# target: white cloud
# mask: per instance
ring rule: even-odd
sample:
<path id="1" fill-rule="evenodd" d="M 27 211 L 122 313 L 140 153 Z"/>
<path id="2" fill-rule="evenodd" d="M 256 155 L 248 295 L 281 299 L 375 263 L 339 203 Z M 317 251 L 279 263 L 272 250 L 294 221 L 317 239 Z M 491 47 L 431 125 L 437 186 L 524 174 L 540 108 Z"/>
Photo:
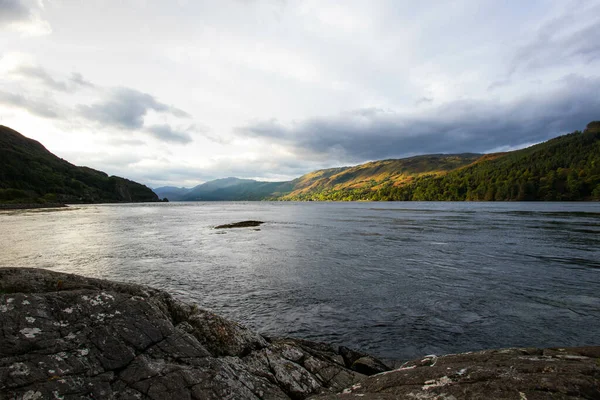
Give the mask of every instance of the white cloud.
<path id="1" fill-rule="evenodd" d="M 44 2 L 41 0 L 0 0 L 0 30 L 4 29 L 17 32 L 25 36 L 42 36 L 52 33 L 52 29 L 50 23 L 42 18 L 42 14 L 44 10 Z"/>
<path id="2" fill-rule="evenodd" d="M 83 2 L 0 0 L 0 120 L 47 145 L 65 157 L 94 150 L 94 167 L 124 174 L 148 182 L 168 182 L 176 185 L 232 175 L 272 178 L 291 177 L 315 168 L 403 153 L 393 146 L 406 146 L 405 152 L 464 151 L 519 147 L 514 132 L 527 132 L 522 144 L 538 140 L 535 130 L 542 126 L 547 135 L 582 128 L 594 112 L 584 105 L 595 104 L 583 81 L 593 88 L 599 80 L 599 0 L 500 2 L 488 0 L 457 0 L 452 2 L 344 1 L 271 2 L 267 1 L 181 1 L 172 3 L 153 0 L 118 3 L 93 0 Z M 118 163 L 109 154 L 132 154 L 133 164 Z M 410 143 L 398 141 L 393 132 L 408 127 Z M 48 32 L 54 27 L 53 34 L 39 37 L 23 36 L 24 32 Z"/>

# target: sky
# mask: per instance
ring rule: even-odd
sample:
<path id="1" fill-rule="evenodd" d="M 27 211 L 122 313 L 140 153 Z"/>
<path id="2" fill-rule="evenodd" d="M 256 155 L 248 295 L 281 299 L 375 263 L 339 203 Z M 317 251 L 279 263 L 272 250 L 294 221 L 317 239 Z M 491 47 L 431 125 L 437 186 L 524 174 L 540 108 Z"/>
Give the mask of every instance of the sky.
<path id="1" fill-rule="evenodd" d="M 584 129 L 588 122 L 600 119 L 600 0 L 533 0 L 361 1 L 145 0 L 0 0 L 0 123 L 44 144 L 48 150 L 76 165 L 84 165 L 151 186 L 193 186 L 209 180 L 232 176 L 274 181 L 291 179 L 316 169 L 355 164 L 373 160 L 434 153 L 492 152 L 518 149 L 571 131 Z"/>

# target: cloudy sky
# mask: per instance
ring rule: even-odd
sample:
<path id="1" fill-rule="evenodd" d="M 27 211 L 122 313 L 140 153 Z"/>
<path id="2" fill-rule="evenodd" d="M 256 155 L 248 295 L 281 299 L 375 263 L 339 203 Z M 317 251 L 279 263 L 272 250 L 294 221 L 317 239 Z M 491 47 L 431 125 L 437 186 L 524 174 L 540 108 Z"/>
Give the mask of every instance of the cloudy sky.
<path id="1" fill-rule="evenodd" d="M 75 164 L 93 167 L 156 187 L 165 185 L 190 186 L 215 178 L 231 176 L 276 180 L 293 178 L 314 169 L 429 153 L 486 152 L 515 149 L 584 127 L 588 121 L 600 119 L 600 0 L 556 0 L 338 1 L 232 0 L 212 1 L 0 0 L 0 123 L 42 142 L 49 150 Z"/>

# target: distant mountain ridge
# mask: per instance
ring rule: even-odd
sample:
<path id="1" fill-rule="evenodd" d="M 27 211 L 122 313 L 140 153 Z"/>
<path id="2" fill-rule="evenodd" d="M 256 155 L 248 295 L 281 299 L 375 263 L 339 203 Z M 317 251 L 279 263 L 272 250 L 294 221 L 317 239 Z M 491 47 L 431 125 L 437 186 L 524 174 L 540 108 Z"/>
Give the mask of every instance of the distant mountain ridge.
<path id="1" fill-rule="evenodd" d="M 207 182 L 190 189 L 180 188 L 176 198 L 169 198 L 167 188 L 154 189 L 158 194 L 171 200 L 195 201 L 242 200 L 307 200 L 312 201 L 339 200 L 454 201 L 513 201 L 600 200 L 600 121 L 594 121 L 582 132 L 576 131 L 524 149 L 504 153 L 482 154 L 467 153 L 459 154 L 436 154 L 369 162 L 360 165 L 319 170 L 307 174 L 288 182 L 264 182 L 246 179 L 228 178 Z"/>
<path id="2" fill-rule="evenodd" d="M 159 198 L 163 199 L 166 198 L 170 201 L 181 201 L 185 195 L 193 189 L 183 187 L 165 186 L 163 187 L 154 188 L 153 191 L 157 194 Z"/>
<path id="3" fill-rule="evenodd" d="M 229 177 L 206 182 L 190 189 L 167 186 L 153 189 L 161 199 L 165 197 L 172 201 L 201 201 L 280 200 L 307 200 L 315 193 L 325 190 L 345 190 L 361 187 L 374 187 L 391 183 L 397 183 L 425 173 L 442 173 L 461 166 L 467 165 L 480 158 L 481 154 L 464 153 L 466 154 L 448 155 L 441 154 L 418 156 L 396 160 L 386 160 L 371 162 L 362 165 L 318 170 L 304 175 L 292 181 L 276 182 L 269 182 Z"/>
<path id="4" fill-rule="evenodd" d="M 124 202 L 148 202 L 159 201 L 158 196 L 149 188 L 136 182 L 116 176 L 109 176 L 104 172 L 85 167 L 80 167 L 73 165 L 49 152 L 43 145 L 22 135 L 13 129 L 0 125 L 0 203 L 101 203 Z"/>
<path id="5" fill-rule="evenodd" d="M 154 191 L 162 198 L 166 197 L 171 201 L 212 201 L 261 200 L 282 195 L 289 192 L 292 187 L 290 182 L 265 182 L 248 179 L 243 179 L 230 177 L 215 180 L 204 183 L 190 189 L 183 188 L 163 187 L 155 188 Z"/>

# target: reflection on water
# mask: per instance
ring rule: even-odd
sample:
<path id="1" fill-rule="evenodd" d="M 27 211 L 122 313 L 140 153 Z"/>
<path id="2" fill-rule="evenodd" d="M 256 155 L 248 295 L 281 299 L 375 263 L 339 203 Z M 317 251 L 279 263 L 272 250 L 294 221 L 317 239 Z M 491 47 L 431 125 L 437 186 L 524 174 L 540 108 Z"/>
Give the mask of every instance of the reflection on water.
<path id="1" fill-rule="evenodd" d="M 600 203 L 169 203 L 159 204 L 78 206 L 58 211 L 41 210 L 0 212 L 2 231 L 0 266 L 39 267 L 156 286 L 270 335 L 290 335 L 354 346 L 384 357 L 399 358 L 509 346 L 559 346 L 597 344 L 600 319 Z M 267 221 L 258 232 L 252 229 L 213 230 L 216 225 L 248 219 Z"/>

